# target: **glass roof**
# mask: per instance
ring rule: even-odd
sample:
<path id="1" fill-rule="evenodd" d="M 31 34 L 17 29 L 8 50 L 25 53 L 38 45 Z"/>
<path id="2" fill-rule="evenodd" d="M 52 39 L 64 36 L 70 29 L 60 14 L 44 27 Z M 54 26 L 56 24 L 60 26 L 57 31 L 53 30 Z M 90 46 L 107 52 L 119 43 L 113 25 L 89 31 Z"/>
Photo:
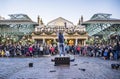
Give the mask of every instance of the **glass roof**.
<path id="1" fill-rule="evenodd" d="M 94 14 L 91 18 L 91 20 L 109 20 L 111 15 L 113 14 L 100 13 L 96 13 L 98 14 Z"/>
<path id="2" fill-rule="evenodd" d="M 25 14 L 11 14 L 9 15 L 11 20 L 32 20 Z"/>

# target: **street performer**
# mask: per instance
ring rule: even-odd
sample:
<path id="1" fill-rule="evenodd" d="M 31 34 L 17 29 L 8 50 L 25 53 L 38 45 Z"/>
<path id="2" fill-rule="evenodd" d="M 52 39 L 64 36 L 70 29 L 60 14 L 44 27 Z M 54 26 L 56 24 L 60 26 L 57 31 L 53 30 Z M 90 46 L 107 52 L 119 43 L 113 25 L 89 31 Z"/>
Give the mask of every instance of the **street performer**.
<path id="1" fill-rule="evenodd" d="M 61 30 L 60 32 L 59 30 L 58 35 L 58 48 L 60 56 L 63 54 L 65 57 L 65 53 L 64 42 L 64 36 Z"/>

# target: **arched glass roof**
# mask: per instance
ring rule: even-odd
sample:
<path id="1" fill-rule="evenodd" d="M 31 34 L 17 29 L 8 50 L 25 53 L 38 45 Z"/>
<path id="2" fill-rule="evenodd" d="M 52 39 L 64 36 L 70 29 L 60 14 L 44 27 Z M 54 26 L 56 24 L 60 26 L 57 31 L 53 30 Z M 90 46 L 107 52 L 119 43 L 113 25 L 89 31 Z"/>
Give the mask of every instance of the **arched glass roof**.
<path id="1" fill-rule="evenodd" d="M 91 18 L 91 20 L 109 20 L 111 15 L 113 14 L 100 13 L 96 13 L 98 14 L 94 14 Z"/>
<path id="2" fill-rule="evenodd" d="M 15 20 L 32 20 L 25 14 L 10 14 L 9 17 L 10 15 L 10 19 Z"/>

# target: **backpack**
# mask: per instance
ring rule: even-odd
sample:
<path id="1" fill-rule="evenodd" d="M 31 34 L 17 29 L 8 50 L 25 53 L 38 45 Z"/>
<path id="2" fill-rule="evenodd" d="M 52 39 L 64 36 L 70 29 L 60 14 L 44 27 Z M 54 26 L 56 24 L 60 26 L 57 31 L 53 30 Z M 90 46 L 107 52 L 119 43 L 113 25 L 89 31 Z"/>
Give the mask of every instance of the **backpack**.
<path id="1" fill-rule="evenodd" d="M 80 47 L 77 47 L 77 50 L 80 51 Z"/>

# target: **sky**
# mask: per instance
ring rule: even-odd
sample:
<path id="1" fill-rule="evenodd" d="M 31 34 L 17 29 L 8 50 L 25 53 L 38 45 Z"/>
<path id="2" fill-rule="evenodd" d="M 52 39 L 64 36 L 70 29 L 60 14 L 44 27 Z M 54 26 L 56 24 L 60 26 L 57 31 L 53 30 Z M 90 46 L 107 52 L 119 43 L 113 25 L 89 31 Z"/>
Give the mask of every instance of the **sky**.
<path id="1" fill-rule="evenodd" d="M 39 15 L 42 19 L 44 23 L 45 24 L 46 24 L 52 20 L 53 20 L 59 17 L 62 17 L 72 22 L 76 25 L 77 24 L 80 17 L 83 16 L 84 20 L 85 21 L 89 20 L 94 14 L 99 13 L 107 13 L 112 14 L 112 18 L 116 18 L 120 19 L 120 9 L 119 4 L 120 6 L 120 0 L 0 0 L 0 16 L 2 16 L 6 18 L 8 18 L 8 15 L 11 14 L 20 14 L 18 13 L 27 14 L 33 21 L 37 22 L 37 16 Z"/>

